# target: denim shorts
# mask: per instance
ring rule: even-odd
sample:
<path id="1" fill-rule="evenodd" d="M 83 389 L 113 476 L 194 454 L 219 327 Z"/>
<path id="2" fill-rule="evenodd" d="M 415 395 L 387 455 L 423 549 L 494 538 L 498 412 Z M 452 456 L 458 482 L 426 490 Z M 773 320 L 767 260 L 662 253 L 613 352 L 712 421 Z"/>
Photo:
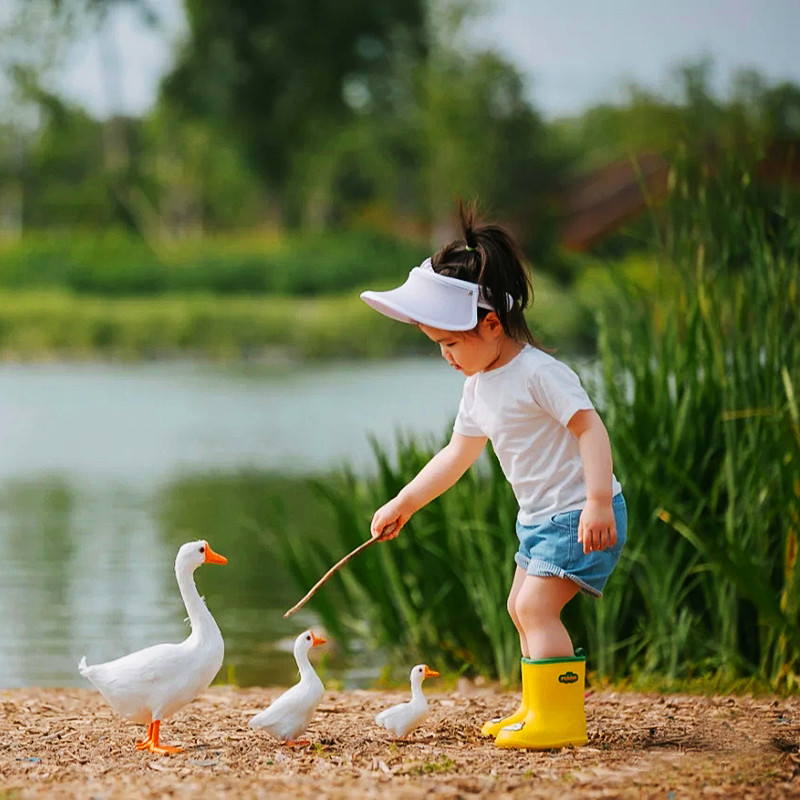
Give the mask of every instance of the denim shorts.
<path id="1" fill-rule="evenodd" d="M 527 527 L 518 522 L 516 528 L 520 545 L 515 557 L 516 564 L 531 576 L 556 576 L 574 581 L 584 594 L 599 598 L 610 575 L 617 563 L 626 540 L 627 528 L 627 513 L 625 501 L 621 492 L 613 497 L 613 508 L 616 524 L 617 540 L 614 546 L 601 551 L 583 552 L 583 546 L 577 539 L 578 526 L 581 510 L 558 513 L 545 522 Z"/>

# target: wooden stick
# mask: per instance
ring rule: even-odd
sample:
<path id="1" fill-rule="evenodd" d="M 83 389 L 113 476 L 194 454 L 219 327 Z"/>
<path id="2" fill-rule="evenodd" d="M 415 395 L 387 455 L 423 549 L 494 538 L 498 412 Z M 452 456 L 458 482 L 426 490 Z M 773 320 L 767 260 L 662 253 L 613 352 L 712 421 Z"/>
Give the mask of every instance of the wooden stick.
<path id="1" fill-rule="evenodd" d="M 315 593 L 339 568 L 343 566 L 352 558 L 374 543 L 381 540 L 381 537 L 371 537 L 341 559 L 325 573 L 300 601 L 286 612 L 282 617 L 287 618 L 304 606 L 307 602 Z M 391 533 L 396 526 L 393 524 L 385 529 L 381 536 Z"/>

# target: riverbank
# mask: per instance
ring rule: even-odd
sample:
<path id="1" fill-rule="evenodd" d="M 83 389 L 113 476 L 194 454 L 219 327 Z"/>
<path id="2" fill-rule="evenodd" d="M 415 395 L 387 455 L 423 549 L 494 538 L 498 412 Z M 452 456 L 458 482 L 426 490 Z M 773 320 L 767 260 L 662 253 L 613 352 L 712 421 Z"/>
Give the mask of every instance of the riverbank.
<path id="1" fill-rule="evenodd" d="M 124 361 L 187 358 L 221 361 L 385 358 L 431 351 L 431 345 L 414 327 L 390 322 L 360 301 L 358 290 L 312 297 L 248 294 L 215 294 L 208 292 L 186 292 L 147 296 L 111 297 L 77 293 L 61 288 L 40 289 L 0 289 L 0 360 L 19 361 L 107 359 Z M 590 319 L 569 294 L 545 277 L 537 283 L 537 303 L 530 323 L 543 341 L 556 344 L 561 352 L 576 351 L 587 344 Z"/>
<path id="2" fill-rule="evenodd" d="M 133 749 L 143 730 L 118 718 L 94 691 L 25 689 L 0 692 L 0 797 L 18 800 L 67 797 L 169 798 L 327 798 L 331 800 L 474 797 L 511 798 L 690 797 L 723 795 L 729 798 L 786 798 L 800 795 L 800 698 L 706 697 L 603 691 L 587 695 L 589 742 L 586 747 L 544 752 L 497 751 L 490 740 L 478 738 L 478 723 L 489 715 L 514 707 L 516 695 L 462 681 L 453 691 L 427 691 L 432 712 L 421 728 L 399 743 L 371 721 L 378 710 L 406 698 L 407 691 L 363 691 L 327 692 L 307 734 L 311 744 L 303 748 L 287 748 L 246 726 L 249 717 L 275 699 L 280 689 L 212 688 L 162 726 L 163 742 L 184 745 L 186 752 L 170 757 L 154 757 Z"/>
<path id="3" fill-rule="evenodd" d="M 17 242 L 0 240 L 0 360 L 115 359 L 126 361 L 187 357 L 220 361 L 278 359 L 381 358 L 430 350 L 412 327 L 389 323 L 358 300 L 362 288 L 390 288 L 405 278 L 409 269 L 428 255 L 428 245 L 363 230 L 325 234 L 214 236 L 163 244 L 156 251 L 143 241 L 122 231 L 34 232 Z M 536 270 L 537 309 L 534 324 L 537 334 L 564 349 L 585 345 L 590 325 L 568 292 L 546 273 Z"/>
<path id="4" fill-rule="evenodd" d="M 248 359 L 284 362 L 299 359 L 380 357 L 396 351 L 408 352 L 421 343 L 410 326 L 385 325 L 386 330 L 379 329 L 380 317 L 359 301 L 358 295 L 309 298 L 270 296 L 218 296 L 208 293 L 116 298 L 76 294 L 61 289 L 0 291 L 0 358 L 5 361 L 108 360 L 124 362 L 173 359 L 236 361 Z"/>

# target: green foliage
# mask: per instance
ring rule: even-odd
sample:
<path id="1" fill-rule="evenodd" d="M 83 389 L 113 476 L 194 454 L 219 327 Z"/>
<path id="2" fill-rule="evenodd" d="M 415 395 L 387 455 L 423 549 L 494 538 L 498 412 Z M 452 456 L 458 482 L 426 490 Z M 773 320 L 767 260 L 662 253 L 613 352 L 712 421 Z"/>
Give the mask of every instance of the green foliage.
<path id="1" fill-rule="evenodd" d="M 496 54 L 479 51 L 459 37 L 458 26 L 472 9 L 464 3 L 391 0 L 379 4 L 354 0 L 346 8 L 330 1 L 279 5 L 241 0 L 186 2 L 187 36 L 164 83 L 156 110 L 141 118 L 96 119 L 42 88 L 49 83 L 43 66 L 0 82 L 14 84 L 39 116 L 35 129 L 0 124 L 0 183 L 9 185 L 24 231 L 41 227 L 124 226 L 152 244 L 191 233 L 269 226 L 326 230 L 377 216 L 390 231 L 409 229 L 427 234 L 452 212 L 454 194 L 481 195 L 495 214 L 525 224 L 527 244 L 551 240 L 547 193 L 560 166 L 545 147 L 545 127 L 526 98 L 522 76 Z M 109 22 L 114 6 L 130 0 L 39 0 L 35 5 L 50 10 L 64 46 L 80 35 L 80 19 L 113 46 Z M 8 73 L 17 60 L 0 58 L 0 69 Z M 40 31 L 33 16 L 27 26 L 31 36 Z M 151 5 L 133 2 L 146 18 Z"/>
<path id="2" fill-rule="evenodd" d="M 342 643 L 352 643 L 355 637 L 381 649 L 399 670 L 418 661 L 451 671 L 469 671 L 513 680 L 519 660 L 517 636 L 505 611 L 505 598 L 513 572 L 514 537 L 507 534 L 513 528 L 516 511 L 511 491 L 493 457 L 484 464 L 485 472 L 471 471 L 446 496 L 420 510 L 399 537 L 390 543 L 379 543 L 348 563 L 309 603 L 331 633 Z M 367 538 L 372 511 L 387 497 L 392 496 L 429 460 L 433 448 L 400 439 L 396 464 L 375 445 L 378 470 L 375 480 L 358 478 L 349 471 L 334 479 L 314 483 L 321 494 L 328 500 L 337 520 L 332 535 L 324 541 L 315 541 L 312 546 L 289 536 L 276 537 L 284 560 L 301 587 L 312 585 L 328 567 Z"/>
<path id="3" fill-rule="evenodd" d="M 634 85 L 629 86 L 627 102 L 616 105 L 601 104 L 589 108 L 579 117 L 555 122 L 554 127 L 581 167 L 596 168 L 646 152 L 658 152 L 672 158 L 680 148 L 688 149 L 699 159 L 721 152 L 738 152 L 753 145 L 762 146 L 772 141 L 796 139 L 800 133 L 800 87 L 790 84 L 768 85 L 759 74 L 748 70 L 740 70 L 732 78 L 732 95 L 721 99 L 712 89 L 713 63 L 707 59 L 683 64 L 674 70 L 669 93 L 659 94 Z"/>
<path id="4" fill-rule="evenodd" d="M 34 228 L 49 224 L 52 220 L 61 218 L 75 225 L 93 225 L 110 226 L 120 222 L 111 195 L 111 180 L 106 171 L 103 156 L 103 126 L 83 112 L 70 110 L 55 98 L 50 98 L 45 122 L 37 139 L 30 150 L 26 171 L 23 176 L 23 189 L 26 199 L 24 224 Z"/>
<path id="5" fill-rule="evenodd" d="M 59 357 L 86 358 L 104 357 L 126 360 L 196 356 L 225 360 L 270 356 L 285 358 L 330 358 L 383 357 L 400 352 L 417 352 L 424 343 L 418 331 L 407 325 L 389 325 L 355 295 L 322 298 L 250 297 L 234 296 L 222 299 L 207 293 L 184 294 L 150 298 L 109 299 L 74 295 L 61 291 L 0 291 L 0 355 L 9 358 L 30 359 Z"/>
<path id="6" fill-rule="evenodd" d="M 186 7 L 190 35 L 171 75 L 165 80 L 165 96 L 172 105 L 194 115 L 215 119 L 217 126 L 239 142 L 262 179 L 273 188 L 285 190 L 293 161 L 305 147 L 323 140 L 354 114 L 346 101 L 345 84 L 358 80 L 366 87 L 384 75 L 400 42 L 420 51 L 424 37 L 424 4 L 402 0 L 378 3 L 356 0 L 344 6 L 337 2 L 275 4 L 246 0 L 188 0 Z"/>
<path id="7" fill-rule="evenodd" d="M 208 239 L 165 250 L 156 257 L 143 242 L 125 235 L 107 235 L 94 238 L 59 236 L 29 237 L 19 246 L 0 249 L 0 356 L 17 358 L 70 357 L 107 357 L 129 359 L 198 356 L 227 360 L 268 355 L 310 358 L 384 357 L 430 351 L 430 343 L 415 328 L 386 320 L 358 299 L 359 287 L 389 288 L 405 278 L 408 268 L 422 259 L 421 247 L 377 235 L 350 233 L 264 243 L 247 239 Z M 574 349 L 587 342 L 590 317 L 572 302 L 569 294 L 543 276 L 537 280 L 537 304 L 528 321 L 538 337 Z"/>
<path id="8" fill-rule="evenodd" d="M 775 209 L 765 208 L 738 161 L 731 161 L 720 175 L 697 181 L 691 170 L 676 169 L 664 253 L 673 280 L 665 296 L 628 294 L 603 316 L 601 345 L 604 373 L 605 413 L 631 512 L 632 541 L 641 541 L 623 591 L 638 595 L 647 616 L 618 628 L 618 639 L 638 638 L 636 670 L 684 678 L 697 668 L 720 669 L 731 675 L 758 674 L 785 688 L 796 687 L 800 670 L 797 543 L 800 506 L 800 430 L 797 401 L 800 390 L 800 268 L 800 230 L 795 222 L 776 232 L 772 223 Z"/>
<path id="9" fill-rule="evenodd" d="M 422 151 L 423 177 L 427 202 L 434 219 L 450 215 L 454 196 L 479 197 L 493 215 L 505 220 L 519 231 L 520 242 L 533 259 L 546 261 L 553 258 L 554 220 L 550 195 L 563 172 L 565 161 L 543 121 L 526 100 L 523 80 L 518 72 L 494 53 L 475 53 L 469 48 L 457 48 L 448 43 L 434 51 L 420 72 L 419 124 L 424 136 Z"/>
<path id="10" fill-rule="evenodd" d="M 141 239 L 119 232 L 104 233 L 46 234 L 26 237 L 21 243 L 0 247 L 0 287 L 11 288 L 56 287 L 83 294 L 114 296 L 156 295 L 176 293 L 203 292 L 222 295 L 241 294 L 274 294 L 306 296 L 337 293 L 366 285 L 400 280 L 428 253 L 424 246 L 375 233 L 354 231 L 348 233 L 311 235 L 263 242 L 242 238 L 216 237 L 166 246 L 155 252 Z"/>

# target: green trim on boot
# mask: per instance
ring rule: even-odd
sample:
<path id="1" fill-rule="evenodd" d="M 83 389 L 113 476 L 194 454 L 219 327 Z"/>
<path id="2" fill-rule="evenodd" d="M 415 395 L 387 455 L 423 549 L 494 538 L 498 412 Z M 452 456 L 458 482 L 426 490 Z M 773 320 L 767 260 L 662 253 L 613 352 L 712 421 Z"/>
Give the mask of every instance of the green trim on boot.
<path id="1" fill-rule="evenodd" d="M 573 745 L 578 746 L 588 742 L 584 702 L 585 682 L 585 655 L 581 654 L 571 658 L 558 658 L 537 660 L 523 659 L 522 664 L 523 687 L 528 686 L 528 712 L 523 719 L 505 726 L 498 732 L 495 745 L 502 748 L 550 749 Z"/>
<path id="2" fill-rule="evenodd" d="M 504 717 L 497 717 L 485 722 L 481 729 L 481 735 L 488 738 L 493 738 L 497 736 L 502 728 L 521 721 L 528 715 L 527 688 L 526 673 L 523 667 L 521 672 L 522 686 L 522 691 L 520 705 L 511 715 Z M 523 664 L 529 659 L 521 658 Z"/>
<path id="3" fill-rule="evenodd" d="M 576 652 L 575 656 L 565 657 L 558 657 L 535 660 L 523 657 L 521 660 L 522 664 L 549 664 L 580 661 L 585 662 L 586 658 L 585 653 L 581 652 Z"/>

